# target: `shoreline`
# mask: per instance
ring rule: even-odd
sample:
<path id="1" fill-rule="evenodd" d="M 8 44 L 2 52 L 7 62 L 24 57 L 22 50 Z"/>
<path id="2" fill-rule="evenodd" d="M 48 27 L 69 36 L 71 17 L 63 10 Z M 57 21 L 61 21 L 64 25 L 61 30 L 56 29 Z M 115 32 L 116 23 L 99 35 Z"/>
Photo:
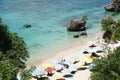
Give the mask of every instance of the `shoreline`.
<path id="1" fill-rule="evenodd" d="M 41 67 L 39 66 L 43 63 L 46 63 L 53 60 L 54 59 L 58 58 L 59 59 L 64 59 L 65 57 L 65 60 L 67 56 L 68 57 L 70 58 L 70 55 L 76 55 L 73 53 L 77 53 L 79 50 L 79 53 L 82 52 L 82 51 L 87 49 L 88 47 L 87 42 L 89 41 L 93 41 L 91 40 L 96 41 L 97 41 L 97 38 L 100 38 L 101 40 L 103 32 L 101 30 L 100 32 L 96 34 L 92 37 L 85 38 L 84 42 L 83 40 L 80 40 L 80 43 L 76 45 L 69 47 L 57 52 L 54 54 L 50 54 L 49 57 L 46 57 L 41 59 L 37 59 L 34 61 L 31 56 L 31 59 L 28 60 L 33 60 L 33 63 L 32 61 L 28 61 L 27 63 L 27 67 L 31 67 L 29 66 L 33 65 L 37 67 Z M 63 53 L 64 55 L 65 56 L 62 55 Z"/>

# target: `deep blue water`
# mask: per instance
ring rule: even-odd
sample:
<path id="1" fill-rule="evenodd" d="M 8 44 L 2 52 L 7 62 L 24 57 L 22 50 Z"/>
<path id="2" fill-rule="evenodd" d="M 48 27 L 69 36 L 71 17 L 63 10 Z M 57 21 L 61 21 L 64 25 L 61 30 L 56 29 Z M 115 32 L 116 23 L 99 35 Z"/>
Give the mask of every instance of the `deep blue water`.
<path id="1" fill-rule="evenodd" d="M 87 28 L 88 36 L 90 37 L 100 31 L 101 28 L 99 23 L 101 18 L 108 14 L 104 9 L 104 6 L 109 3 L 113 1 L 111 0 L 0 0 L 0 15 L 3 19 L 3 22 L 9 25 L 9 29 L 13 32 L 15 32 L 24 39 L 27 44 L 27 46 L 31 55 L 37 55 L 41 56 L 42 55 L 56 53 L 56 52 L 71 46 L 77 43 L 81 38 L 77 39 L 73 39 L 72 35 L 77 33 L 71 33 L 66 31 L 66 27 L 69 21 L 76 18 L 81 18 L 81 16 L 86 15 L 88 16 Z M 24 23 L 25 24 L 30 24 L 33 26 L 30 28 L 23 28 Z M 83 38 L 81 39 L 85 39 L 85 37 L 81 37 Z"/>

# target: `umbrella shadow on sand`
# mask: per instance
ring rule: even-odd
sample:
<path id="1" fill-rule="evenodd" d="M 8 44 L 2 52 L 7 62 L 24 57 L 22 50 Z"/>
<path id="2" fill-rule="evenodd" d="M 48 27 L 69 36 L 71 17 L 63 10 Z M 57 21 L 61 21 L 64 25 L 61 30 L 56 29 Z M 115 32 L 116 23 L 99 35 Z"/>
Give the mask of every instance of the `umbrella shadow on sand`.
<path id="1" fill-rule="evenodd" d="M 37 80 L 49 80 L 49 78 L 47 77 L 33 77 Z"/>

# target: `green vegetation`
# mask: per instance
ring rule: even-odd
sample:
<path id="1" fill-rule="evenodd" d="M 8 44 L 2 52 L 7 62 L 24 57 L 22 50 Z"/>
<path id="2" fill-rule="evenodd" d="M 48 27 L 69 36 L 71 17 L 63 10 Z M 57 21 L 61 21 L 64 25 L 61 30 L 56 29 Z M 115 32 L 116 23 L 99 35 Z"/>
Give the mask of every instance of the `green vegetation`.
<path id="1" fill-rule="evenodd" d="M 116 26 L 114 30 L 113 29 L 112 38 L 111 36 L 112 41 L 115 41 L 120 40 L 120 21 L 119 19 L 116 23 Z"/>
<path id="2" fill-rule="evenodd" d="M 29 69 L 21 70 L 21 75 L 20 73 L 21 77 L 21 80 L 28 80 L 32 78 L 32 74 L 30 73 L 34 72 L 32 71 L 36 69 L 35 68 L 37 67 L 33 66 Z"/>
<path id="3" fill-rule="evenodd" d="M 2 23 L 2 19 L 0 19 L 0 80 L 16 80 L 16 76 L 19 71 L 24 69 L 26 66 L 25 62 L 27 61 L 27 58 L 29 58 L 29 54 L 26 48 L 26 45 L 22 38 L 20 37 L 15 33 L 13 33 L 8 30 L 8 26 L 6 24 Z"/>
<path id="4" fill-rule="evenodd" d="M 92 73 L 91 76 L 91 80 L 120 80 L 120 61 L 119 63 L 120 57 L 120 47 L 116 48 L 114 51 L 110 51 L 110 49 L 105 49 L 105 50 L 107 54 L 107 55 L 101 58 L 102 59 L 97 59 L 93 61 L 94 62 L 92 63 L 97 65 L 91 69 Z M 117 42 L 115 41 L 120 40 L 120 20 L 116 21 L 115 22 L 110 14 L 109 16 L 108 16 L 103 19 L 102 19 L 101 23 L 102 27 L 102 30 L 106 32 L 103 34 L 103 38 L 104 38 L 107 43 L 108 41 L 108 43 L 112 41 L 113 42 Z"/>
<path id="5" fill-rule="evenodd" d="M 120 20 L 119 20 L 116 22 L 114 21 L 111 15 L 108 15 L 108 16 L 101 20 L 102 30 L 106 32 L 103 34 L 103 40 L 104 38 L 107 43 L 108 43 L 112 41 L 115 42 L 118 40 L 120 40 L 120 33 L 119 35 L 120 31 Z"/>
<path id="6" fill-rule="evenodd" d="M 84 21 L 88 20 L 88 18 L 85 14 L 83 17 L 82 15 L 82 20 L 84 20 Z"/>
<path id="7" fill-rule="evenodd" d="M 107 31 L 111 29 L 111 25 L 115 23 L 114 22 L 112 15 L 108 15 L 103 19 L 101 20 L 102 30 Z"/>
<path id="8" fill-rule="evenodd" d="M 120 57 L 120 47 L 118 47 L 118 48 L 113 51 L 113 52 L 109 50 L 108 51 L 109 54 L 105 57 L 100 58 L 102 59 L 97 59 L 92 62 L 95 64 L 96 64 L 96 66 L 92 68 L 91 80 L 120 80 L 120 61 L 119 63 Z"/>

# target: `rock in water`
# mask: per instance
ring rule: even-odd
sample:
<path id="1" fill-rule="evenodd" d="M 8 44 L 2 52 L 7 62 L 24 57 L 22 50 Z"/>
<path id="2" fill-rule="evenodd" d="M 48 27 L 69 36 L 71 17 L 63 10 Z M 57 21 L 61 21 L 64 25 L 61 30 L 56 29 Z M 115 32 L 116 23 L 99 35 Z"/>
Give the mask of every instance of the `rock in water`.
<path id="1" fill-rule="evenodd" d="M 31 24 L 26 24 L 22 26 L 25 28 L 30 28 L 31 26 Z"/>
<path id="2" fill-rule="evenodd" d="M 73 37 L 75 38 L 79 38 L 79 35 L 74 35 Z"/>
<path id="3" fill-rule="evenodd" d="M 87 35 L 87 32 L 85 31 L 81 31 L 80 34 L 82 36 Z"/>
<path id="4" fill-rule="evenodd" d="M 73 20 L 68 24 L 67 29 L 69 31 L 85 31 L 86 30 L 85 23 L 86 25 L 86 21 L 81 19 L 76 19 L 74 20 Z"/>
<path id="5" fill-rule="evenodd" d="M 120 11 L 120 1 L 116 1 L 114 0 L 113 3 L 109 4 L 104 7 L 106 11 L 117 11 L 115 12 Z"/>

